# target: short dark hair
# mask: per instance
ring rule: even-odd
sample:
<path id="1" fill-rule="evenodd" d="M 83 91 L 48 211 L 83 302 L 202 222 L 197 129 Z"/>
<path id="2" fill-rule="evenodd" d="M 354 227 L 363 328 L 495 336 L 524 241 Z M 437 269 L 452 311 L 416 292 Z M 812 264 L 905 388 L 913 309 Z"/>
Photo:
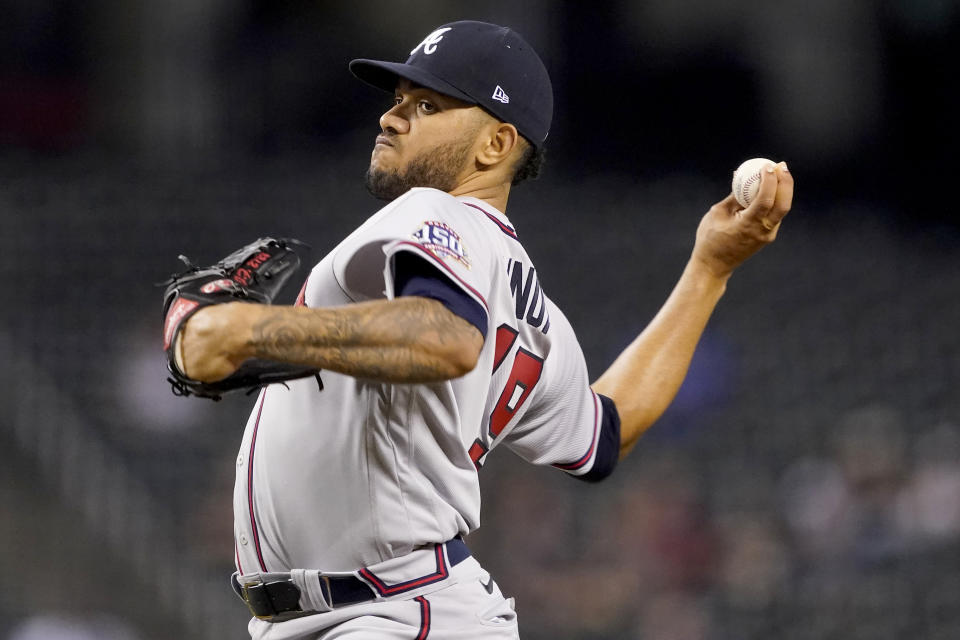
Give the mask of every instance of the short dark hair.
<path id="1" fill-rule="evenodd" d="M 545 157 L 545 149 L 543 146 L 535 147 L 529 144 L 516 164 L 516 168 L 512 180 L 511 185 L 517 185 L 526 180 L 534 180 L 539 177 Z"/>

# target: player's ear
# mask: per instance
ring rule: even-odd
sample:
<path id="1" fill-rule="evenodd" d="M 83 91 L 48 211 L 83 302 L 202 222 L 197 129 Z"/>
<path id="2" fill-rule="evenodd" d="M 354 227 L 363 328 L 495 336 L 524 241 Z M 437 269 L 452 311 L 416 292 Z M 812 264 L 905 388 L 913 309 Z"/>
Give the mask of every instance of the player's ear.
<path id="1" fill-rule="evenodd" d="M 476 161 L 485 170 L 501 164 L 510 158 L 520 139 L 519 133 L 514 125 L 497 121 L 493 121 L 482 129 L 483 133 L 482 143 L 477 153 Z"/>

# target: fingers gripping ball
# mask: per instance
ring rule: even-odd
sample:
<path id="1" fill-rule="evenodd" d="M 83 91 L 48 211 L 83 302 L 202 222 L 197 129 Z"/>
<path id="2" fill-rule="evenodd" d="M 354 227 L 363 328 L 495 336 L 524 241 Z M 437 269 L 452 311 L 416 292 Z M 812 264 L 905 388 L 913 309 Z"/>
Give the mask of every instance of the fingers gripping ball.
<path id="1" fill-rule="evenodd" d="M 764 158 L 753 158 L 742 163 L 734 173 L 732 183 L 732 192 L 741 207 L 747 208 L 756 196 L 759 190 L 761 179 L 761 173 L 765 167 L 775 164 L 771 160 Z"/>
<path id="2" fill-rule="evenodd" d="M 163 312 L 164 323 L 163 334 L 168 369 L 173 392 L 177 395 L 194 395 L 218 400 L 224 392 L 253 389 L 267 384 L 316 375 L 317 369 L 257 359 L 248 360 L 233 374 L 218 382 L 206 383 L 191 379 L 185 374 L 181 341 L 182 329 L 191 316 L 204 307 L 238 300 L 252 303 L 271 304 L 290 277 L 299 269 L 300 260 L 293 247 L 304 243 L 290 239 L 261 238 L 234 252 L 216 264 L 205 267 L 195 266 L 181 256 L 188 266 L 186 271 L 174 275 L 160 286 L 165 286 Z"/>

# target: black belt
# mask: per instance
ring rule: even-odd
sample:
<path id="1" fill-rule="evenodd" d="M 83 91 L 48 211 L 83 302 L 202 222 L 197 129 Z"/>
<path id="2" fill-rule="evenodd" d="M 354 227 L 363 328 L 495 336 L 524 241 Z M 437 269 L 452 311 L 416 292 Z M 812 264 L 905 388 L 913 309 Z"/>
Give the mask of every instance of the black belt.
<path id="1" fill-rule="evenodd" d="M 278 622 L 311 614 L 316 612 L 302 610 L 300 606 L 301 592 L 288 573 L 263 574 L 267 579 L 241 585 L 235 573 L 231 579 L 231 585 L 236 593 L 248 606 L 251 612 L 255 617 L 273 622 Z M 328 576 L 320 574 L 321 588 L 330 606 L 334 608 L 371 601 L 377 599 L 377 594 L 371 586 L 354 576 Z M 459 536 L 445 543 L 447 562 L 450 567 L 455 566 L 470 556 L 470 552 Z"/>

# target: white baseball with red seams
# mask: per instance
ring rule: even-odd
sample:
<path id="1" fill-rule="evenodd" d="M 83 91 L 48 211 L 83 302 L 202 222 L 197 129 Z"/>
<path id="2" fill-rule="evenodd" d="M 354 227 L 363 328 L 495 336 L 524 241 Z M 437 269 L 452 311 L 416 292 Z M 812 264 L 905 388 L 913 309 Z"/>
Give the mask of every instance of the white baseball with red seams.
<path id="1" fill-rule="evenodd" d="M 738 203 L 745 208 L 752 202 L 758 192 L 761 179 L 761 173 L 766 166 L 776 164 L 767 158 L 753 158 L 742 163 L 733 174 L 732 191 Z"/>

